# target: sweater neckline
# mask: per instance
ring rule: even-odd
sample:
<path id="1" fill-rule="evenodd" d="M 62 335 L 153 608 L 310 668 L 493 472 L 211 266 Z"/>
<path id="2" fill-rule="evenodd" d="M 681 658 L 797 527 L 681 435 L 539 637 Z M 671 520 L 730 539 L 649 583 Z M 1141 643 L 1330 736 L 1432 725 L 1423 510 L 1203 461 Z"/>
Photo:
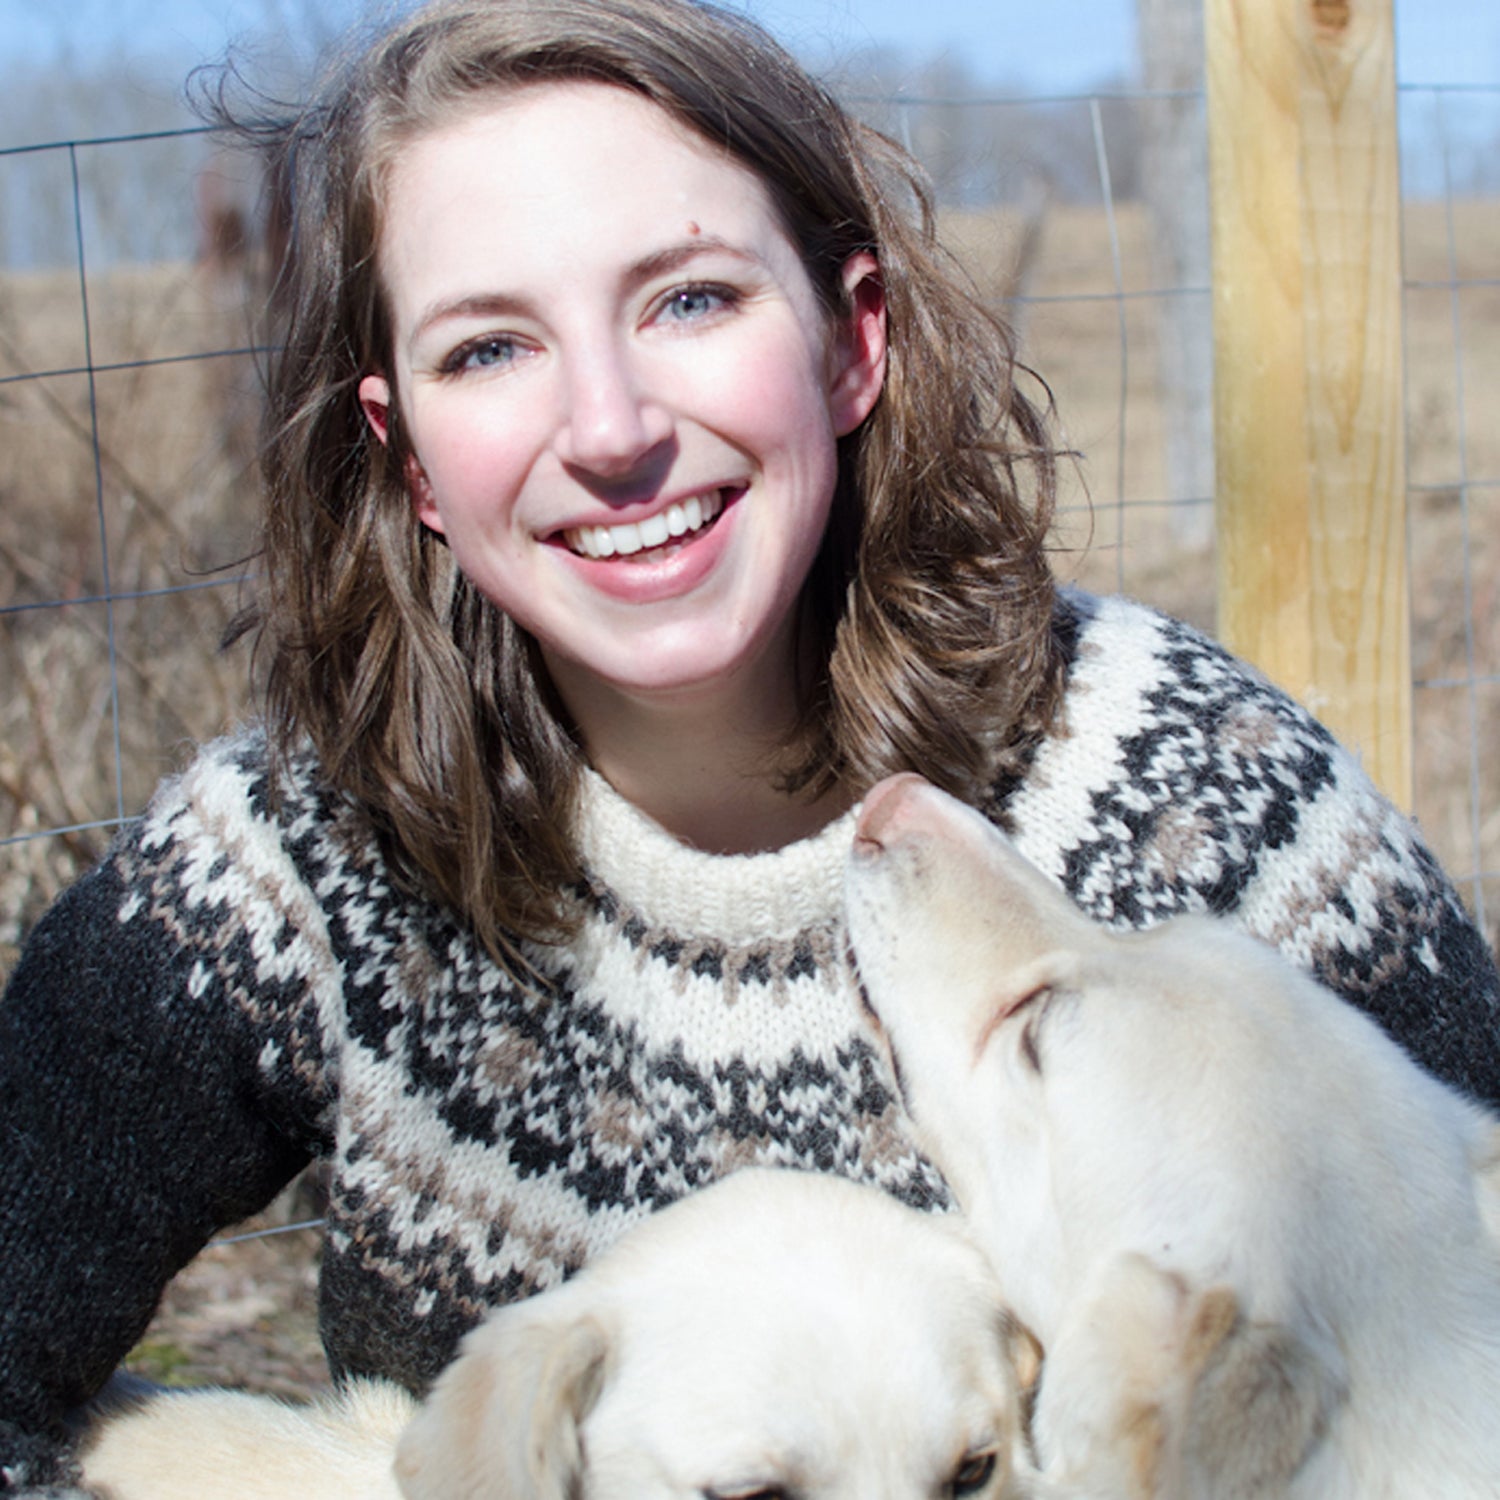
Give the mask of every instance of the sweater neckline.
<path id="1" fill-rule="evenodd" d="M 649 926 L 662 926 L 681 933 L 711 934 L 722 942 L 738 945 L 791 936 L 836 922 L 841 914 L 843 866 L 853 838 L 857 809 L 849 810 L 812 835 L 776 850 L 742 855 L 709 854 L 685 844 L 623 797 L 597 772 L 585 768 L 579 797 L 577 835 L 583 862 L 592 879 Z"/>

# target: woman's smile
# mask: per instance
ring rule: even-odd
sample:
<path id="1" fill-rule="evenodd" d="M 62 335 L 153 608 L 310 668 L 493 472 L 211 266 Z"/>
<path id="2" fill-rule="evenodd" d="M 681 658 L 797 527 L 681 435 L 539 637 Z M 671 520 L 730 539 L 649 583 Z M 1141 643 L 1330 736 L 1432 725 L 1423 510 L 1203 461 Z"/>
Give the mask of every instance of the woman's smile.
<path id="1" fill-rule="evenodd" d="M 691 495 L 681 502 L 675 501 L 637 521 L 570 527 L 561 533 L 564 543 L 578 555 L 594 559 L 627 558 L 643 563 L 662 560 L 656 554 L 674 552 L 707 527 L 711 527 L 726 506 L 725 489 L 711 489 L 700 495 Z"/>
<path id="2" fill-rule="evenodd" d="M 641 520 L 568 529 L 555 537 L 589 587 L 611 600 L 635 606 L 663 603 L 689 595 L 707 582 L 725 555 L 736 520 L 732 513 L 745 488 L 711 489 L 647 514 Z M 679 523 L 684 529 L 675 536 L 670 528 Z"/>

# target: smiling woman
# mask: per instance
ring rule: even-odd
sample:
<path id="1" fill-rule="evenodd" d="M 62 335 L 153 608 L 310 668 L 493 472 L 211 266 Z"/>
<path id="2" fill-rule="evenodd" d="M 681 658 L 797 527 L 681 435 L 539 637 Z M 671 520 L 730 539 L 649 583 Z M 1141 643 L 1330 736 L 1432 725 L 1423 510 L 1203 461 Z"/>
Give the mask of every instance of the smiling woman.
<path id="1" fill-rule="evenodd" d="M 949 1203 L 945 1182 L 917 1150 L 847 960 L 840 886 L 858 799 L 884 775 L 915 771 L 997 822 L 1095 918 L 1134 927 L 1186 908 L 1231 916 L 1378 1016 L 1436 1073 L 1500 1098 L 1497 980 L 1474 930 L 1414 831 L 1307 715 L 1200 636 L 1129 603 L 1057 595 L 1045 556 L 1055 453 L 1005 328 L 974 299 L 935 241 L 922 181 L 898 147 L 863 128 L 743 15 L 684 0 L 436 0 L 347 56 L 294 118 L 255 124 L 293 207 L 264 449 L 265 526 L 258 597 L 246 620 L 266 682 L 264 721 L 206 749 L 35 930 L 0 1010 L 0 1493 L 70 1475 L 64 1411 L 94 1394 L 147 1322 L 165 1282 L 215 1230 L 260 1208 L 311 1159 L 330 1163 L 320 1319 L 331 1368 L 427 1388 L 486 1310 L 561 1280 L 647 1213 L 754 1161 L 860 1178 L 928 1209 Z"/>
<path id="2" fill-rule="evenodd" d="M 381 41 L 332 86 L 344 130 L 325 135 L 317 113 L 289 132 L 284 166 L 320 235 L 294 238 L 268 452 L 267 584 L 258 622 L 280 752 L 311 740 L 326 777 L 378 812 L 394 862 L 463 913 L 489 948 L 514 958 L 517 937 L 555 937 L 576 922 L 565 894 L 581 877 L 571 819 L 583 764 L 693 848 L 725 854 L 775 849 L 821 828 L 877 777 L 914 764 L 971 799 L 1044 728 L 1062 684 L 1045 549 L 1054 462 L 1042 418 L 1018 386 L 1007 332 L 974 302 L 933 239 L 920 177 L 895 147 L 850 122 L 823 91 L 744 18 L 677 4 L 596 5 L 441 4 Z M 748 86 L 743 56 L 764 57 Z"/>

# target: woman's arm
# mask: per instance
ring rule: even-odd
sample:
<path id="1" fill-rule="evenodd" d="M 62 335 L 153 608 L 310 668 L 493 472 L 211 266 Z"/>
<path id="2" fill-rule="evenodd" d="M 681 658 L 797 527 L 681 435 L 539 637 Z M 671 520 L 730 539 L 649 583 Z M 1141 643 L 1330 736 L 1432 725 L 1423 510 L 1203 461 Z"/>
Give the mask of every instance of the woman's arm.
<path id="1" fill-rule="evenodd" d="M 1327 985 L 1363 1009 L 1430 1072 L 1493 1107 L 1500 1107 L 1500 977 L 1482 935 L 1415 825 L 1376 792 L 1354 757 L 1338 747 L 1331 751 L 1329 781 L 1297 810 L 1296 826 L 1284 843 L 1265 851 L 1241 899 L 1238 917 L 1249 929 L 1275 943 Z"/>
<path id="2" fill-rule="evenodd" d="M 247 999 L 224 980 L 234 966 L 215 963 L 247 940 L 234 912 L 163 902 L 185 880 L 170 845 L 146 864 L 138 846 L 126 845 L 64 895 L 33 933 L 0 1006 L 0 1366 L 0 1494 L 67 1477 L 63 1413 L 94 1394 L 145 1329 L 167 1281 L 220 1229 L 262 1208 L 310 1158 L 312 1136 L 296 1125 L 298 1107 L 271 1085 Z"/>
<path id="3" fill-rule="evenodd" d="M 1492 1105 L 1500 1106 L 1500 977 L 1475 925 L 1413 824 L 1376 791 L 1354 757 L 1284 693 L 1199 632 L 1126 600 L 1068 595 L 1078 634 L 1062 729 L 1045 744 L 1005 810 L 1025 851 L 1057 877 L 1086 911 L 1117 927 L 1144 927 L 1183 911 L 1207 911 L 1227 918 L 1271 943 L 1372 1016 L 1430 1071 Z"/>

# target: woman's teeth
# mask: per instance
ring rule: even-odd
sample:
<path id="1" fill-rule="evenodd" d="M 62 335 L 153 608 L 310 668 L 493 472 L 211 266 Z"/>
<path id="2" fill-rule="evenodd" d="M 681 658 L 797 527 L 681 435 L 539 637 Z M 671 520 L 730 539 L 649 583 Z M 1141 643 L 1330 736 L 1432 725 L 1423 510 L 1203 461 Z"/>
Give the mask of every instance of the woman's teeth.
<path id="1" fill-rule="evenodd" d="M 593 559 L 627 556 L 656 548 L 700 530 L 719 515 L 723 507 L 722 491 L 715 490 L 703 496 L 693 496 L 684 502 L 671 504 L 664 510 L 637 523 L 571 528 L 563 533 L 564 543 L 575 553 Z"/>

